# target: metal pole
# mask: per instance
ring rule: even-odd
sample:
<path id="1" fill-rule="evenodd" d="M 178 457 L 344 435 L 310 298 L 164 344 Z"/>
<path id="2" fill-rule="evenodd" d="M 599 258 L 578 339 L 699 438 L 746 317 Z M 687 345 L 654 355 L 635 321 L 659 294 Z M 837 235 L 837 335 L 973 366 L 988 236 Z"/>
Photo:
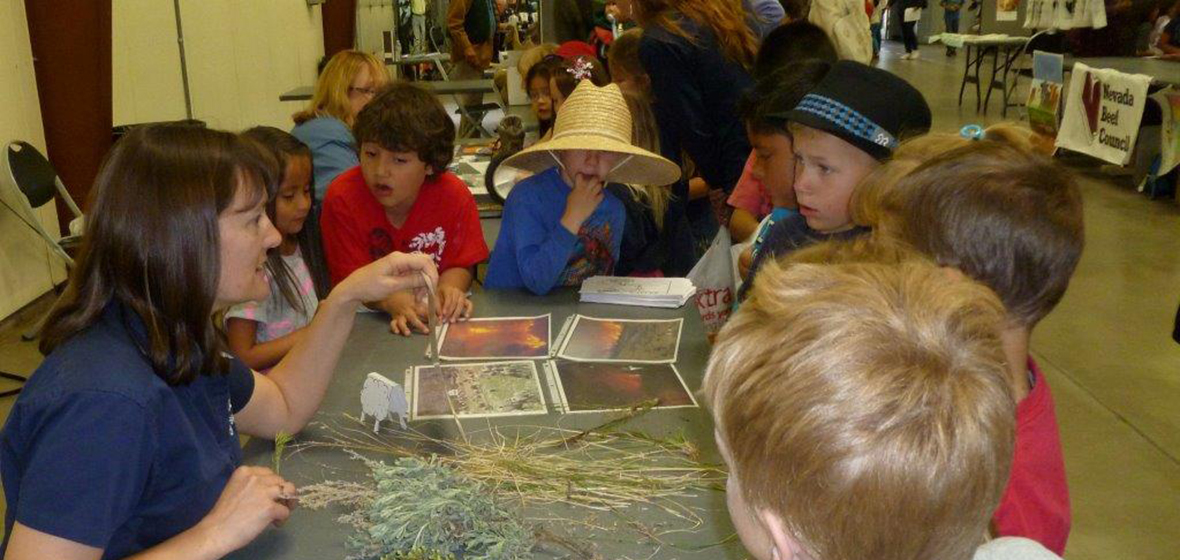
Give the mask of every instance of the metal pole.
<path id="1" fill-rule="evenodd" d="M 192 120 L 193 116 L 191 97 L 184 45 L 184 39 L 181 12 L 180 0 L 174 0 L 174 9 L 177 32 L 177 37 L 180 61 L 180 67 L 182 75 L 182 82 L 185 101 L 186 119 Z"/>

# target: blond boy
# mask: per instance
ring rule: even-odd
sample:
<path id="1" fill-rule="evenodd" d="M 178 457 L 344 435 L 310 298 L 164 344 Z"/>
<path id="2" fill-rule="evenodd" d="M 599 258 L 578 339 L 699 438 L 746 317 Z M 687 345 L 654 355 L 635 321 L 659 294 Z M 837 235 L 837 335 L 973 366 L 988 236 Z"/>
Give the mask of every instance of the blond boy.
<path id="1" fill-rule="evenodd" d="M 836 62 L 817 85 L 792 110 L 776 115 L 789 121 L 795 159 L 793 186 L 799 213 L 777 222 L 770 229 L 750 268 L 750 282 L 755 282 L 757 272 L 764 262 L 822 240 L 852 238 L 867 232 L 852 221 L 849 201 L 857 184 L 887 159 L 905 138 L 926 132 L 931 124 L 931 110 L 920 92 L 903 79 L 886 71 L 848 60 Z"/>
<path id="2" fill-rule="evenodd" d="M 1030 540 L 1006 539 L 985 544 L 988 520 L 1003 491 L 1011 459 L 1014 433 L 1014 399 L 1006 377 L 999 332 L 1005 311 L 988 289 L 919 260 L 883 265 L 881 255 L 866 259 L 856 253 L 863 245 L 848 253 L 821 250 L 817 260 L 876 260 L 868 263 L 767 265 L 747 301 L 720 334 L 709 363 L 703 392 L 716 420 L 716 441 L 730 469 L 727 506 L 744 545 L 755 558 L 837 560 L 994 558 L 998 548 L 1010 558 L 1055 558 Z"/>

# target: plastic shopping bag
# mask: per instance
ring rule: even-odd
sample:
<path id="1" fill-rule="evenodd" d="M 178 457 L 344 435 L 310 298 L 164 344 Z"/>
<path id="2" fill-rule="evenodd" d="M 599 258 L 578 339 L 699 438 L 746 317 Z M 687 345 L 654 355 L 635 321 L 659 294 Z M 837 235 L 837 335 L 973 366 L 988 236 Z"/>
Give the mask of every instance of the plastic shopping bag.
<path id="1" fill-rule="evenodd" d="M 732 242 L 728 230 L 722 226 L 706 252 L 689 273 L 688 277 L 697 288 L 694 301 L 699 312 L 707 334 L 711 339 L 726 322 L 732 310 L 736 290 L 731 253 Z"/>

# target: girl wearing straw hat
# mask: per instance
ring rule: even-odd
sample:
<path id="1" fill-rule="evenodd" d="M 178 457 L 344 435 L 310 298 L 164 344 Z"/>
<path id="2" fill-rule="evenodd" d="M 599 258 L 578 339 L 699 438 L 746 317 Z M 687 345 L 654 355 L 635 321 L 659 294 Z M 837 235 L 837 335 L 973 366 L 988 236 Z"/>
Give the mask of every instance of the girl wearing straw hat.
<path id="1" fill-rule="evenodd" d="M 576 286 L 590 276 L 612 274 L 618 256 L 626 214 L 621 202 L 603 188 L 609 182 L 643 185 L 668 185 L 680 178 L 679 167 L 667 159 L 633 145 L 631 115 L 623 95 L 615 83 L 601 88 L 584 79 L 560 108 L 551 139 L 524 150 L 504 161 L 503 165 L 535 173 L 515 186 L 506 202 L 500 234 L 494 247 L 484 285 L 490 289 L 526 288 L 540 296 L 559 286 Z"/>

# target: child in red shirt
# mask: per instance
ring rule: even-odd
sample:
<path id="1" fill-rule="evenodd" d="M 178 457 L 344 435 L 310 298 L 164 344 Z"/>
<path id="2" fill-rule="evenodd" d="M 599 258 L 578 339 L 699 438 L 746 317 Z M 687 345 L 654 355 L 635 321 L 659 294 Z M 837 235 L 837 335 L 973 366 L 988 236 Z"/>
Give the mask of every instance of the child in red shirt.
<path id="1" fill-rule="evenodd" d="M 476 205 L 466 185 L 446 169 L 453 156 L 454 124 L 434 95 L 416 86 L 398 82 L 381 93 L 358 114 L 353 131 L 360 149 L 360 165 L 341 174 L 331 183 L 323 204 L 321 227 L 329 271 L 334 284 L 355 270 L 393 251 L 420 252 L 431 256 L 439 270 L 438 313 L 444 322 L 469 318 L 473 304 L 465 297 L 474 276 L 474 266 L 488 258 L 489 252 L 483 236 Z M 426 303 L 415 299 L 409 290 L 367 305 L 390 314 L 392 332 L 408 336 L 414 331 L 428 333 Z"/>
<path id="2" fill-rule="evenodd" d="M 994 290 L 1006 306 L 1008 317 L 1001 337 L 1016 402 L 1016 446 L 1008 486 L 991 522 L 995 535 L 1028 537 L 1059 555 L 1063 553 L 1070 528 L 1070 505 L 1057 422 L 1048 384 L 1029 354 L 1031 329 L 1061 301 L 1081 254 L 1084 243 L 1082 201 L 1078 186 L 1070 174 L 1046 158 L 1004 143 L 983 139 L 932 158 L 881 195 L 881 223 L 874 224 L 875 235 L 901 239 L 947 266 L 952 266 Z"/>

